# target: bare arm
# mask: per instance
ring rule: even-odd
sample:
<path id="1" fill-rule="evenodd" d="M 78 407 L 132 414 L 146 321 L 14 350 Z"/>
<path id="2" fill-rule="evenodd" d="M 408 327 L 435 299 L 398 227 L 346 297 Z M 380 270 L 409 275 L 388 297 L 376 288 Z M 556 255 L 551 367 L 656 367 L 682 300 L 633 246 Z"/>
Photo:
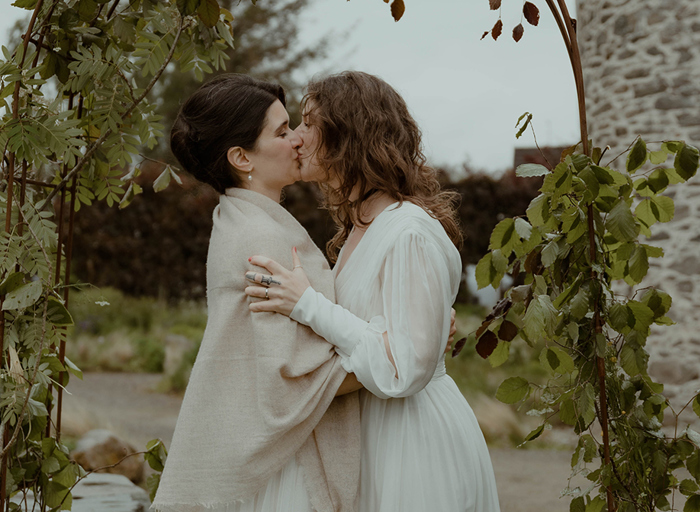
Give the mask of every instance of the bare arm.
<path id="1" fill-rule="evenodd" d="M 347 394 L 358 390 L 363 388 L 363 386 L 356 378 L 354 373 L 349 373 L 337 391 L 335 396 L 339 396 Z"/>

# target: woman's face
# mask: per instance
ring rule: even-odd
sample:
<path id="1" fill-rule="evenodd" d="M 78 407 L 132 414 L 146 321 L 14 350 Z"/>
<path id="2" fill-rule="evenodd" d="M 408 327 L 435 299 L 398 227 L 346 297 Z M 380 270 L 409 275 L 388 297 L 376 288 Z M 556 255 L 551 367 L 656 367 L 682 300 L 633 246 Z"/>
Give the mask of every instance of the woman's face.
<path id="1" fill-rule="evenodd" d="M 302 114 L 302 121 L 295 131 L 300 138 L 302 143 L 298 150 L 300 163 L 301 179 L 306 182 L 310 182 L 327 183 L 332 186 L 332 182 L 337 180 L 331 179 L 319 164 L 317 155 L 320 148 L 320 130 L 315 113 L 316 108 L 316 104 L 310 100 L 305 105 Z"/>
<path id="2" fill-rule="evenodd" d="M 257 140 L 255 150 L 246 152 L 248 158 L 252 164 L 251 180 L 244 179 L 251 189 L 262 193 L 280 191 L 284 187 L 301 179 L 299 164 L 299 154 L 297 150 L 301 145 L 301 139 L 289 126 L 289 117 L 284 105 L 277 99 L 268 109 L 263 129 Z"/>

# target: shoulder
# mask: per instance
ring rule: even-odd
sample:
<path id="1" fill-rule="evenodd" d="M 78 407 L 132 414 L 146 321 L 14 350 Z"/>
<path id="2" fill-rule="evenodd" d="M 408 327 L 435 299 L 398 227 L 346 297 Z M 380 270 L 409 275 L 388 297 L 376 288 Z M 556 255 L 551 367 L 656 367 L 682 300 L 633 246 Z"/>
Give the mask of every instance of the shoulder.
<path id="1" fill-rule="evenodd" d="M 440 242 L 449 241 L 450 240 L 440 222 L 421 207 L 409 201 L 405 201 L 401 203 L 391 206 L 384 211 L 385 218 L 382 222 L 382 230 L 391 231 L 395 236 L 397 240 L 401 240 L 411 238 L 425 239 L 427 241 Z"/>

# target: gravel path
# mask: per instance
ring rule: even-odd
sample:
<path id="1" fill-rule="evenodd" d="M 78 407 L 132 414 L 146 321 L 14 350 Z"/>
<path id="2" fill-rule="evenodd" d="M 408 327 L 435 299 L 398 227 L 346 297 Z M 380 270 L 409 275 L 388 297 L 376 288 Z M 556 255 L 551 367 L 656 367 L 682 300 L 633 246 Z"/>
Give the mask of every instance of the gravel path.
<path id="1" fill-rule="evenodd" d="M 64 432 L 69 435 L 78 436 L 93 428 L 108 428 L 140 449 L 144 448 L 147 441 L 157 437 L 169 444 L 182 400 L 179 396 L 163 394 L 154 391 L 162 375 L 114 373 L 86 373 L 83 382 L 74 377 L 68 388 L 72 395 L 64 397 Z M 570 455 L 569 451 L 503 449 L 491 448 L 491 454 L 499 490 L 502 512 L 567 512 L 569 499 L 559 499 L 560 492 L 567 484 Z"/>

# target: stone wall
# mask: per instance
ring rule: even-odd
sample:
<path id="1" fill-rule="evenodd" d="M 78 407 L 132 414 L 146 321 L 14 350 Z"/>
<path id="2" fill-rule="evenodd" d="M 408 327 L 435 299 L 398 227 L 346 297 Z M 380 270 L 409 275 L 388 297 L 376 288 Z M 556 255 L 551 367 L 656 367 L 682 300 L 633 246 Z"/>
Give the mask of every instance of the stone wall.
<path id="1" fill-rule="evenodd" d="M 682 139 L 696 146 L 700 145 L 700 0 L 577 0 L 579 40 L 582 52 L 590 134 L 596 146 L 612 146 L 603 163 L 625 150 L 639 134 L 647 141 Z M 666 193 L 676 201 L 675 219 L 667 224 L 657 224 L 653 229 L 653 243 L 662 247 L 666 254 L 662 262 L 652 260 L 649 276 L 642 286 L 653 285 L 671 294 L 674 302 L 670 315 L 678 324 L 673 327 L 655 330 L 648 345 L 652 357 L 650 369 L 653 376 L 665 383 L 667 394 L 677 403 L 691 396 L 700 386 L 700 182 L 700 175 L 689 183 L 673 187 Z M 623 167 L 624 156 L 614 165 Z"/>

